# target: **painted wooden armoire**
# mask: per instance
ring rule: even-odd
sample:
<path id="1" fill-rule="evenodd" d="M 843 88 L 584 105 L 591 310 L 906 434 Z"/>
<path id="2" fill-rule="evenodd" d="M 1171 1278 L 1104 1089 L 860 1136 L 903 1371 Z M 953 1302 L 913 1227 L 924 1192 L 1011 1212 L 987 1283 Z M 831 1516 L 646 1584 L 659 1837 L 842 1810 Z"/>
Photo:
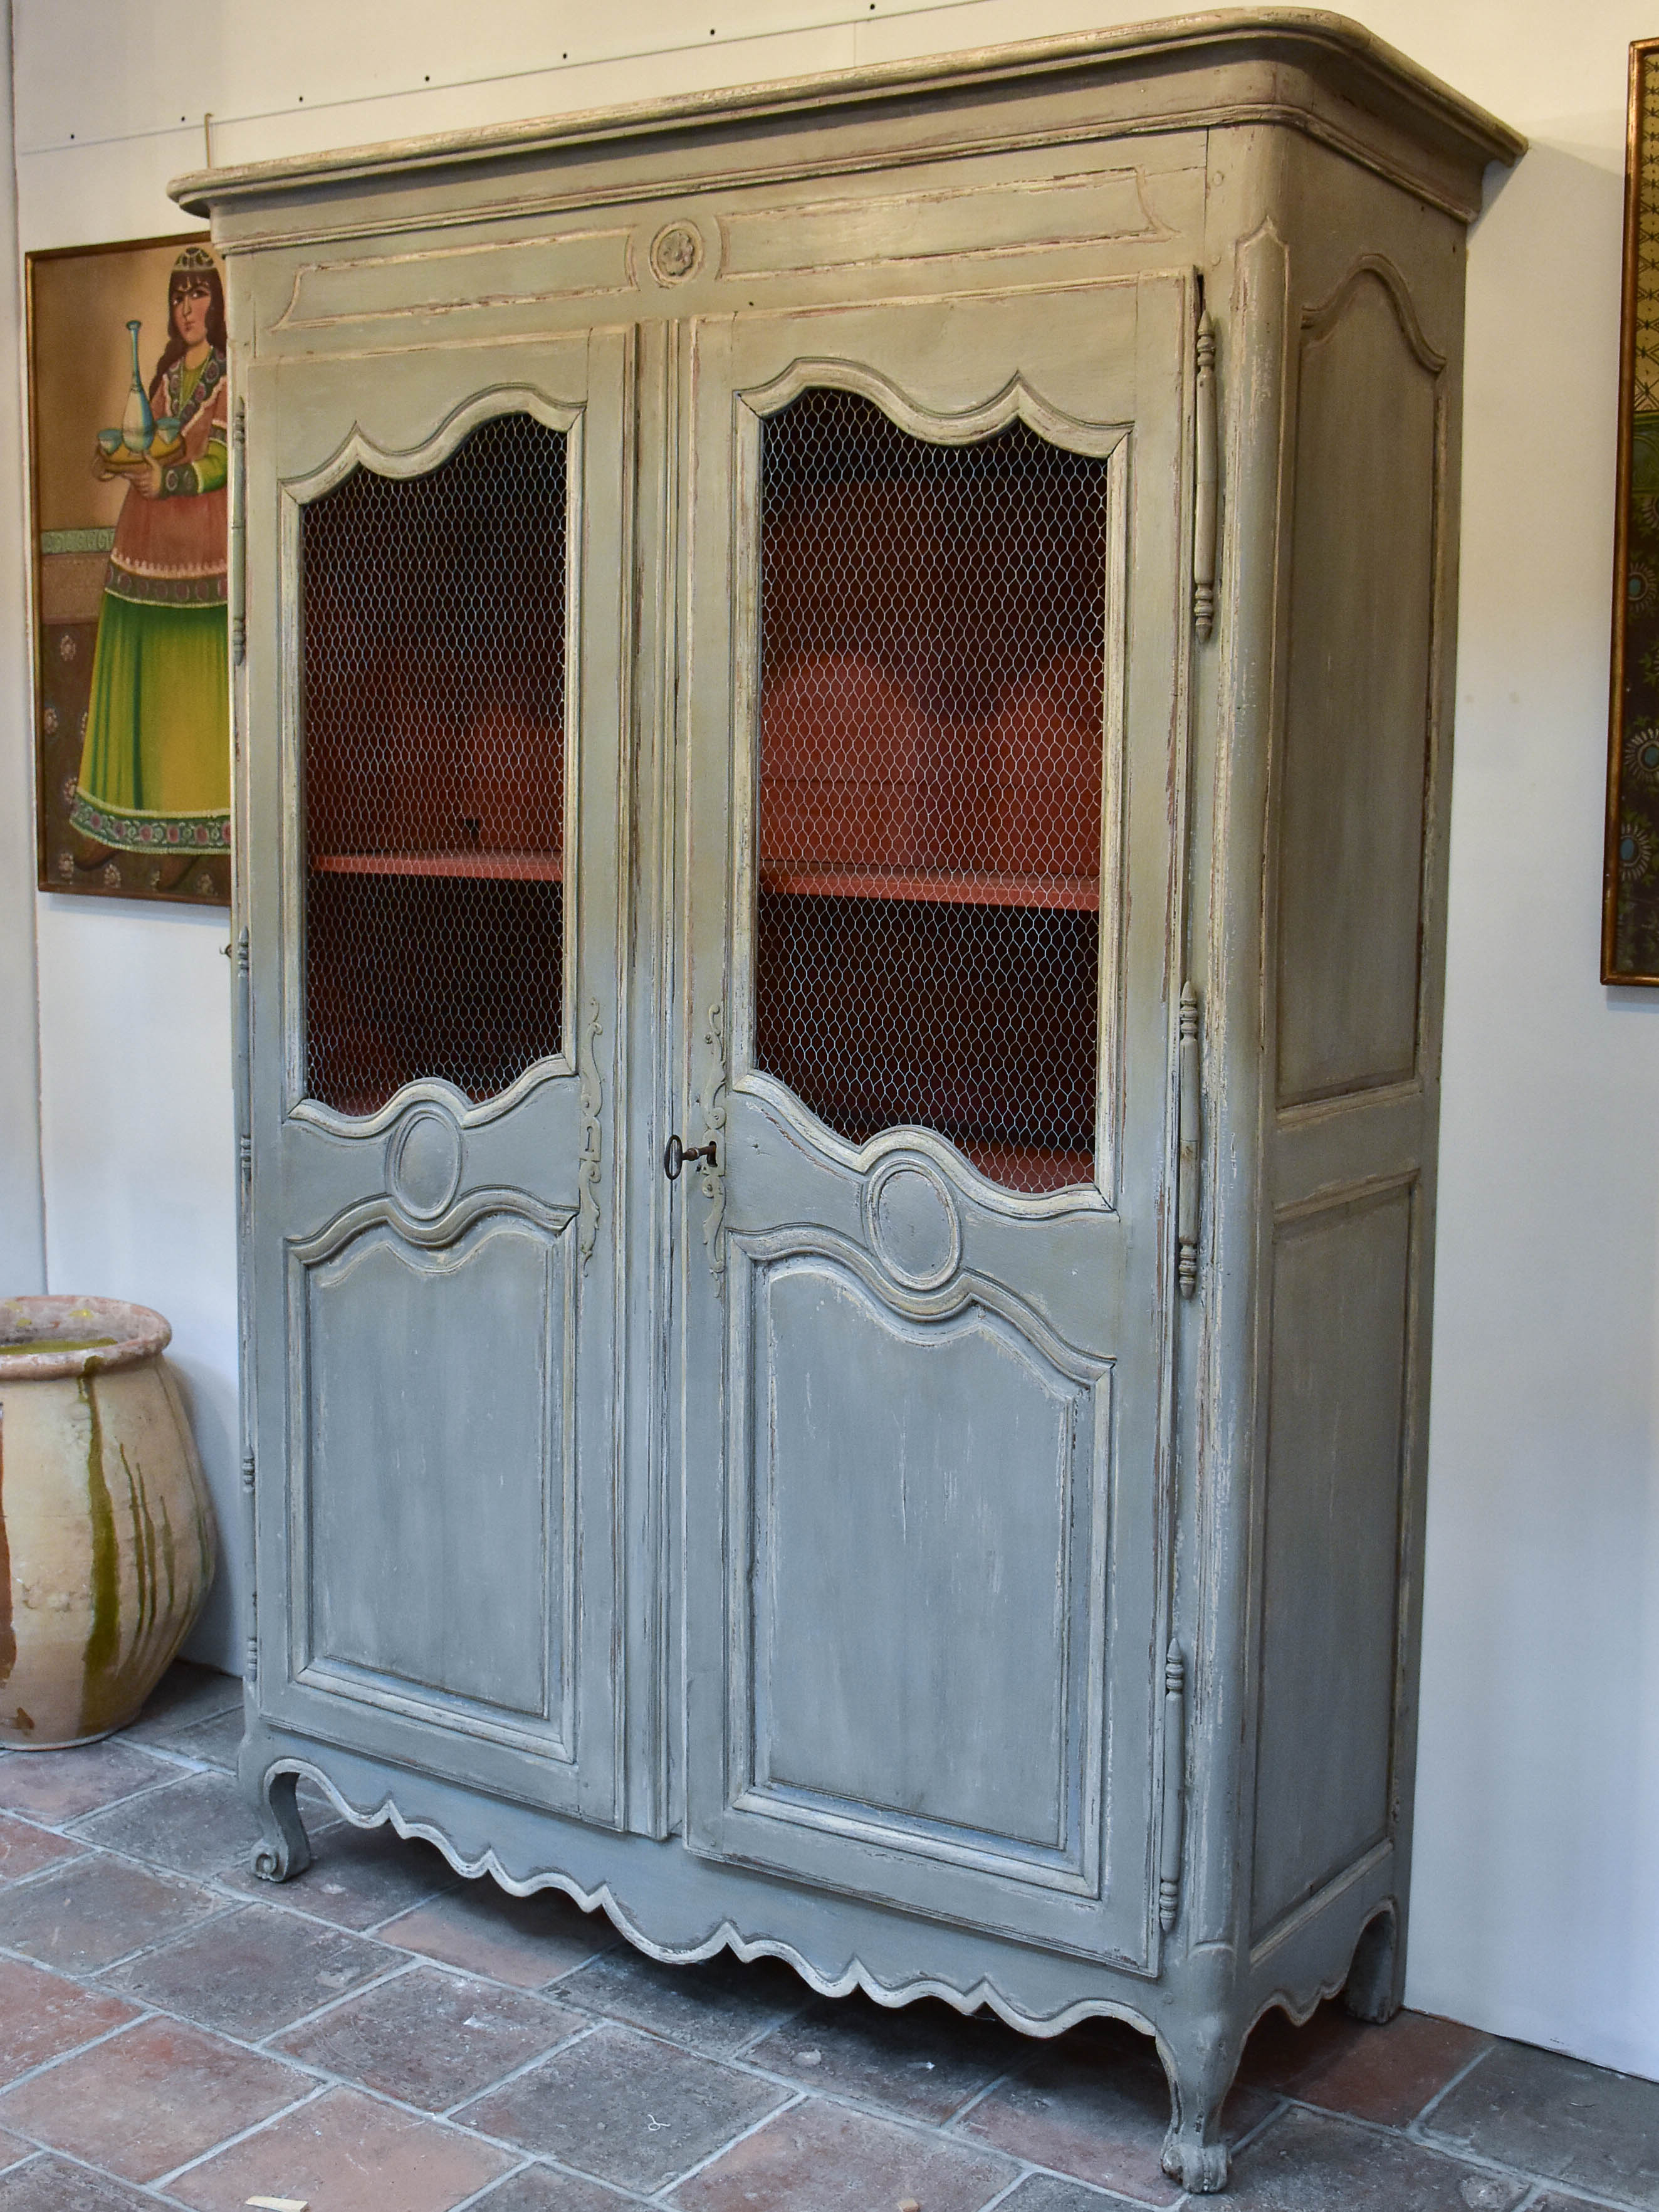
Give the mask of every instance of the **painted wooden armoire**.
<path id="1" fill-rule="evenodd" d="M 193 176 L 173 187 L 227 257 L 234 404 L 232 583 L 246 1479 L 257 1593 L 242 1766 L 274 1880 L 305 1865 L 296 1778 L 520 1892 L 556 1884 L 660 1960 L 775 1954 L 819 1990 L 981 2004 L 1036 2035 L 1113 2013 L 1155 2034 L 1175 2092 L 1167 2167 L 1199 2191 L 1225 2183 L 1218 2112 L 1252 2021 L 1340 1990 L 1374 2019 L 1399 2003 L 1410 1841 L 1446 872 L 1466 224 L 1518 138 L 1349 23 L 1238 13 Z"/>

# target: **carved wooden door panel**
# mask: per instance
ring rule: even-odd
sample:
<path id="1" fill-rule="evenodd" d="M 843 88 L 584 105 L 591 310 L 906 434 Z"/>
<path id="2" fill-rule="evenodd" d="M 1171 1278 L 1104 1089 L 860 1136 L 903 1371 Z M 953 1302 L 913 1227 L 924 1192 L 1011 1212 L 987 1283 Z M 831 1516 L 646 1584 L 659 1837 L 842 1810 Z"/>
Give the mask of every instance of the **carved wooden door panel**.
<path id="1" fill-rule="evenodd" d="M 695 552 L 685 794 L 690 924 L 680 1103 L 681 1176 L 690 1844 L 706 1853 L 1147 1970 L 1156 1959 L 1154 1879 L 1173 1271 L 1171 1079 L 1182 753 L 1183 366 L 1191 347 L 1190 287 L 1176 277 L 702 324 L 696 329 Z"/>
<path id="2" fill-rule="evenodd" d="M 611 1820 L 618 1799 L 613 1636 L 620 1578 L 613 1491 L 612 1268 L 616 892 L 625 347 L 613 333 L 539 346 L 404 353 L 389 372 L 366 360 L 257 367 L 250 381 L 249 799 L 258 831 L 244 841 L 252 967 L 252 1355 L 259 1372 L 258 1694 L 272 1720 L 510 1796 Z"/>

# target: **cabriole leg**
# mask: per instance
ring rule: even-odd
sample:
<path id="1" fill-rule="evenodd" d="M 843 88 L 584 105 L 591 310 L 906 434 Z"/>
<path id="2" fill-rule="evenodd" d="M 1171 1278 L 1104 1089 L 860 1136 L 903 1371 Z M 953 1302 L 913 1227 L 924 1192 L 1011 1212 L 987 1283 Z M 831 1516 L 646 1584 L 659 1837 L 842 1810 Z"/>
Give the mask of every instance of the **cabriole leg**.
<path id="1" fill-rule="evenodd" d="M 1242 2038 L 1212 2019 L 1172 2036 L 1164 2059 L 1170 2086 L 1172 2116 L 1161 2156 L 1164 2171 L 1194 2194 L 1215 2194 L 1225 2189 L 1229 2171 L 1229 2149 L 1221 2131 L 1222 2108 L 1232 2084 L 1242 2052 Z"/>
<path id="2" fill-rule="evenodd" d="M 1390 1908 L 1370 1921 L 1361 1933 L 1343 1993 L 1344 2006 L 1352 2017 L 1380 2026 L 1393 2019 L 1402 2003 L 1401 1968 L 1396 1913 Z"/>
<path id="3" fill-rule="evenodd" d="M 311 1850 L 296 1800 L 298 1776 L 289 1771 L 270 1771 L 256 1784 L 256 1808 L 263 1832 L 262 1841 L 253 1849 L 252 1869 L 259 1879 L 282 1883 L 304 1871 L 311 1861 Z"/>

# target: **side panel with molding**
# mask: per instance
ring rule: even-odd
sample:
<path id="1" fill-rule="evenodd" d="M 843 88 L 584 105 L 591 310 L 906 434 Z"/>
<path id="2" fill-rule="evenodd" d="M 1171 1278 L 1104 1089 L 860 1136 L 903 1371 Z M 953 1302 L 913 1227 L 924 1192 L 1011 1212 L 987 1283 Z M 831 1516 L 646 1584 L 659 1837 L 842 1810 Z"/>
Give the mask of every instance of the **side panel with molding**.
<path id="1" fill-rule="evenodd" d="M 1375 270 L 1362 268 L 1304 334 L 1300 365 L 1293 560 L 1279 887 L 1278 1094 L 1281 1108 L 1411 1079 L 1417 1070 L 1422 912 L 1443 363 L 1416 329 L 1408 304 Z"/>
<path id="2" fill-rule="evenodd" d="M 1413 1192 L 1406 1188 L 1296 1217 L 1279 1227 L 1274 1249 L 1258 1729 L 1252 1935 L 1259 1942 L 1285 1913 L 1386 1839 L 1389 1829 L 1413 1216 Z"/>
<path id="3" fill-rule="evenodd" d="M 1281 568 L 1282 718 L 1270 759 L 1263 1076 L 1273 1085 L 1260 1240 L 1255 1569 L 1245 1666 L 1253 1705 L 1242 1734 L 1251 1875 L 1241 1894 L 1259 1991 L 1297 1979 L 1320 1925 L 1358 1927 L 1384 1909 L 1363 2001 L 1383 2017 L 1403 1986 L 1421 1572 L 1452 710 L 1463 240 L 1461 228 L 1316 149 L 1296 149 L 1288 161 L 1297 216 L 1284 269 L 1292 319 L 1284 342 L 1287 556 Z"/>

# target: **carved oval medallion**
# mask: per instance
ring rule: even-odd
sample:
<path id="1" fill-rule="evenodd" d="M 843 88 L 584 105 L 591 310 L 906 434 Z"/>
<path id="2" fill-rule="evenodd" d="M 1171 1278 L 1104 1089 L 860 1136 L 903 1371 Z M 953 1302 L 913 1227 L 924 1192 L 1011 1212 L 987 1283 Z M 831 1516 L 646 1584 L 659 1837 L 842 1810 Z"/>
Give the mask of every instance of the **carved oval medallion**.
<path id="1" fill-rule="evenodd" d="M 961 1256 L 961 1224 L 955 1200 L 943 1178 L 927 1163 L 906 1158 L 890 1162 L 877 1172 L 866 1190 L 866 1218 L 870 1243 L 884 1269 L 901 1284 L 918 1291 L 937 1288 L 955 1272 Z"/>
<path id="2" fill-rule="evenodd" d="M 400 1207 L 421 1221 L 436 1218 L 450 1205 L 459 1183 L 462 1164 L 462 1137 L 453 1119 L 436 1107 L 424 1104 L 403 1117 L 389 1141 L 386 1170 L 388 1188 Z"/>
<path id="3" fill-rule="evenodd" d="M 651 270 L 659 283 L 668 286 L 684 281 L 699 269 L 703 257 L 702 238 L 695 226 L 685 222 L 674 222 L 659 230 L 651 244 L 649 257 Z"/>

